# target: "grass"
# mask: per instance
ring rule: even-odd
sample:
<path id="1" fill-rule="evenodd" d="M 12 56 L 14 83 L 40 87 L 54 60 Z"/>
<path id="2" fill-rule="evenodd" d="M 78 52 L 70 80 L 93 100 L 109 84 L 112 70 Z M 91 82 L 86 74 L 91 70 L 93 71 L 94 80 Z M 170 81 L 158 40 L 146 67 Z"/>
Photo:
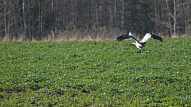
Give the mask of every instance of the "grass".
<path id="1" fill-rule="evenodd" d="M 129 44 L 134 41 L 131 40 L 118 42 L 113 40 L 95 41 L 77 41 L 55 42 L 6 42 L 0 43 L 0 106 L 50 106 L 48 107 L 57 106 L 83 106 L 87 107 L 92 106 L 99 106 L 97 107 L 108 106 L 112 107 L 121 106 L 142 106 L 146 107 L 161 106 L 191 106 L 191 54 L 190 37 L 183 38 L 175 38 L 171 39 L 166 38 L 163 43 L 151 39 L 146 45 L 144 50 L 144 54 L 136 53 L 139 51 L 134 47 Z"/>

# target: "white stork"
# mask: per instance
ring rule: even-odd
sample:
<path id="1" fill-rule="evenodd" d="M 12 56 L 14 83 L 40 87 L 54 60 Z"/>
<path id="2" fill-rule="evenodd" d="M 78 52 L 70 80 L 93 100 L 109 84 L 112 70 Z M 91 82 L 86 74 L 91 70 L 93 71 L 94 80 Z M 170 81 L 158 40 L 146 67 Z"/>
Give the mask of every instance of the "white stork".
<path id="1" fill-rule="evenodd" d="M 145 45 L 147 41 L 151 38 L 158 40 L 161 40 L 159 41 L 163 42 L 162 38 L 156 35 L 154 35 L 150 33 L 146 33 L 146 34 L 141 41 L 138 41 L 138 40 L 133 33 L 129 32 L 129 34 L 125 33 L 116 38 L 117 41 L 121 41 L 125 39 L 132 38 L 135 40 L 135 43 L 131 43 L 134 45 L 139 49 L 141 49 L 140 53 L 141 52 L 142 54 L 143 50 L 142 49 Z"/>

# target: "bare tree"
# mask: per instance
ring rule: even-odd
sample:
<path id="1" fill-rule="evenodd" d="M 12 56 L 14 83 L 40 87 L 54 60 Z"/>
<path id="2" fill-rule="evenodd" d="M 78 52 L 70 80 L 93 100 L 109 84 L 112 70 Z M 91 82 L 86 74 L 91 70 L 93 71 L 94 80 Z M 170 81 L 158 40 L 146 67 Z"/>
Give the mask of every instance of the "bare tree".
<path id="1" fill-rule="evenodd" d="M 170 11 L 169 7 L 168 0 L 166 0 L 167 4 L 167 8 L 169 13 L 169 28 L 172 29 L 173 29 L 173 35 L 176 35 L 177 33 L 177 25 L 184 22 L 185 18 L 184 18 L 186 14 L 185 12 L 188 8 L 189 9 L 186 5 L 190 4 L 191 2 L 185 2 L 182 0 L 173 0 L 172 6 L 173 6 L 172 10 Z M 170 24 L 172 23 L 170 19 L 171 17 L 173 20 L 173 25 Z M 179 20 L 180 19 L 182 20 Z"/>

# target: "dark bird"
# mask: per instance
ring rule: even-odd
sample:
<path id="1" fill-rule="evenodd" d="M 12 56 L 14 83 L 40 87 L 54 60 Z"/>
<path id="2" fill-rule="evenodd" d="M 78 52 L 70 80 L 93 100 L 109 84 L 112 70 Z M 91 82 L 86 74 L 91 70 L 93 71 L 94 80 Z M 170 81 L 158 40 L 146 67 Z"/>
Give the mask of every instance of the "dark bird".
<path id="1" fill-rule="evenodd" d="M 162 42 L 164 41 L 161 39 L 164 39 L 156 35 L 154 35 L 150 33 L 146 33 L 146 34 L 141 41 L 138 40 L 133 33 L 129 32 L 130 33 L 125 33 L 116 38 L 117 41 L 121 41 L 125 39 L 132 38 L 135 40 L 135 43 L 131 43 L 134 45 L 139 49 L 141 49 L 141 53 L 142 53 L 142 49 L 145 45 L 147 41 L 151 38 L 158 40 Z"/>

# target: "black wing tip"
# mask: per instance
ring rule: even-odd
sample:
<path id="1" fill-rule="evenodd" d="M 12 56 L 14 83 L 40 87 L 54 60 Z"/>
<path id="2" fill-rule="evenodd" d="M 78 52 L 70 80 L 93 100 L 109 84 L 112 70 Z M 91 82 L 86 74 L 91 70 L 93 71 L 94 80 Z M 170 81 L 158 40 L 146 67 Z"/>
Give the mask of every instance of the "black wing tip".
<path id="1" fill-rule="evenodd" d="M 125 33 L 121 35 L 116 38 L 116 41 L 121 41 L 125 39 L 129 38 L 127 34 L 128 33 Z"/>
<path id="2" fill-rule="evenodd" d="M 163 38 L 158 36 L 159 37 L 158 40 L 161 40 L 159 41 L 163 42 Z"/>
<path id="3" fill-rule="evenodd" d="M 116 39 L 116 41 L 121 41 L 118 36 Z"/>
<path id="4" fill-rule="evenodd" d="M 151 34 L 153 39 L 156 39 L 162 42 L 163 42 L 163 38 L 157 35 Z"/>
<path id="5" fill-rule="evenodd" d="M 124 39 L 120 37 L 118 37 L 117 36 L 116 41 L 122 41 Z"/>

